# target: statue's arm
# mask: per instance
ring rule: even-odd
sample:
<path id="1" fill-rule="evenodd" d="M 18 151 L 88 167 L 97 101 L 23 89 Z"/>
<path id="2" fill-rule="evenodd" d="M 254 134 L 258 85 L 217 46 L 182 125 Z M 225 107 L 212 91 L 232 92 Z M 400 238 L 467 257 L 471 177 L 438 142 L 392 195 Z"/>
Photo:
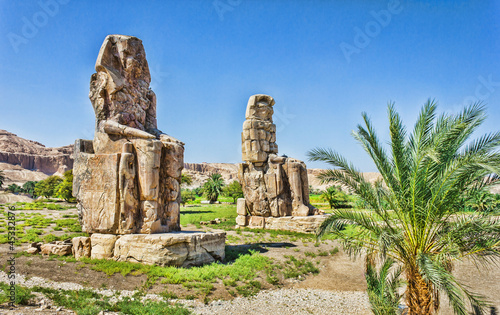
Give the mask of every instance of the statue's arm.
<path id="1" fill-rule="evenodd" d="M 286 159 L 285 157 L 281 157 L 276 155 L 277 154 L 269 154 L 269 161 L 273 163 L 281 164 L 285 163 Z"/>
<path id="2" fill-rule="evenodd" d="M 184 145 L 184 143 L 177 139 L 164 133 L 163 132 L 160 136 L 160 140 L 166 142 L 171 142 L 176 143 L 182 145 Z"/>
<path id="3" fill-rule="evenodd" d="M 119 135 L 127 137 L 135 137 L 147 139 L 152 139 L 156 138 L 155 135 L 149 133 L 145 131 L 120 124 L 117 122 L 109 120 L 105 120 L 100 122 L 100 129 L 109 134 Z"/>
<path id="4" fill-rule="evenodd" d="M 177 139 L 164 133 L 160 130 L 156 128 L 148 128 L 147 130 L 150 134 L 155 135 L 156 138 L 162 141 L 167 142 L 171 142 L 176 143 L 182 145 L 184 145 L 184 143 Z"/>

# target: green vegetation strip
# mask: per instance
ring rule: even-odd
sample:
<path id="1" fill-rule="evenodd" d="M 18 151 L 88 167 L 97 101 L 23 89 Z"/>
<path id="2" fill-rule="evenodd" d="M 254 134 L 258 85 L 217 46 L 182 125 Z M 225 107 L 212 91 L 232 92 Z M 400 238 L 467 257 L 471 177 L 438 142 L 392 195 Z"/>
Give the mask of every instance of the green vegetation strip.
<path id="1" fill-rule="evenodd" d="M 79 315 L 94 315 L 98 314 L 102 311 L 119 312 L 122 314 L 141 315 L 182 315 L 191 314 L 191 312 L 180 305 L 162 301 L 158 301 L 142 300 L 143 293 L 137 293 L 132 298 L 126 297 L 114 303 L 111 302 L 112 297 L 102 295 L 88 289 L 78 290 L 67 290 L 37 287 L 27 288 L 16 285 L 16 304 L 21 305 L 28 305 L 30 299 L 34 297 L 33 292 L 40 292 L 50 299 L 57 305 L 73 310 Z M 0 282 L 0 305 L 9 301 L 9 291 L 10 287 L 6 284 Z"/>
<path id="2" fill-rule="evenodd" d="M 255 294 L 261 290 L 262 284 L 258 279 L 265 281 L 272 285 L 280 285 L 280 274 L 285 278 L 294 278 L 310 273 L 315 274 L 319 273 L 319 269 L 305 259 L 298 260 L 292 256 L 286 256 L 287 260 L 283 264 L 252 250 L 243 251 L 233 250 L 228 247 L 226 251 L 228 260 L 235 260 L 226 264 L 218 263 L 213 263 L 205 266 L 188 268 L 165 267 L 126 262 L 119 262 L 111 260 L 92 259 L 86 258 L 77 261 L 74 257 L 65 257 L 53 256 L 49 258 L 67 262 L 80 263 L 76 268 L 82 268 L 86 267 L 92 270 L 103 272 L 110 276 L 119 272 L 122 276 L 146 274 L 147 280 L 143 287 L 143 291 L 158 281 L 163 284 L 179 284 L 189 290 L 194 289 L 198 296 L 206 298 L 215 288 L 214 284 L 218 282 L 223 284 L 230 294 L 235 295 L 250 296 Z M 16 256 L 33 256 L 24 252 L 20 252 Z"/>

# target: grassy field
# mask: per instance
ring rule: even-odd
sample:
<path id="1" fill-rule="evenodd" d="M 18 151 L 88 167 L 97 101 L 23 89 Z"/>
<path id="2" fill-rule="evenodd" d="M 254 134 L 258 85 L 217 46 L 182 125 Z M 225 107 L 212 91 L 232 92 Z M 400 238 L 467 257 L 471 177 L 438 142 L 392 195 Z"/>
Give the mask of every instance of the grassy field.
<path id="1" fill-rule="evenodd" d="M 75 212 L 75 205 L 60 203 L 55 203 L 51 200 L 46 201 L 38 201 L 31 203 L 20 202 L 12 204 L 8 204 L 0 207 L 0 244 L 7 243 L 8 211 L 15 214 L 16 246 L 26 243 L 39 242 L 49 242 L 57 240 L 63 240 L 79 236 L 86 236 L 87 234 L 81 232 L 81 227 L 78 220 L 78 217 Z M 58 212 L 56 216 L 48 216 L 42 211 L 51 211 Z M 72 212 L 67 210 L 73 209 Z"/>
<path id="2" fill-rule="evenodd" d="M 235 219 L 237 215 L 236 210 L 236 205 L 216 204 L 211 204 L 205 205 L 196 204 L 186 207 L 180 207 L 180 220 L 181 226 L 185 227 L 189 224 L 193 224 L 199 228 L 201 221 L 208 221 L 213 220 L 217 218 L 227 220 L 219 224 L 220 228 L 233 228 L 236 224 Z"/>
<path id="3" fill-rule="evenodd" d="M 336 255 L 340 250 L 334 245 L 334 236 L 328 236 L 318 242 L 315 235 L 285 231 L 250 229 L 235 229 L 236 204 L 198 204 L 180 208 L 181 223 L 183 230 L 201 228 L 205 230 L 222 229 L 227 230 L 225 262 L 214 263 L 200 267 L 186 268 L 151 266 L 134 263 L 84 258 L 78 261 L 71 257 L 31 255 L 21 251 L 17 255 L 17 259 L 28 267 L 42 261 L 51 263 L 57 268 L 70 268 L 69 274 L 74 277 L 84 270 L 95 272 L 99 278 L 108 279 L 116 275 L 130 279 L 142 277 L 134 300 L 127 299 L 118 302 L 89 289 L 74 291 L 55 290 L 44 288 L 19 288 L 19 304 L 24 303 L 33 292 L 39 292 L 53 300 L 56 304 L 73 310 L 79 314 L 97 314 L 103 310 L 115 311 L 125 314 L 189 314 L 188 310 L 178 305 L 172 304 L 168 299 L 199 299 L 207 303 L 222 296 L 251 296 L 264 289 L 271 289 L 286 286 L 290 279 L 299 281 L 307 276 L 320 273 L 322 260 Z M 36 241 L 48 242 L 54 240 L 62 240 L 82 234 L 74 205 L 47 200 L 43 202 L 0 205 L 0 243 L 6 243 L 7 216 L 8 206 L 15 207 L 16 232 L 18 237 L 17 246 Z M 164 297 L 164 301 L 154 301 L 138 302 L 152 290 Z M 0 303 L 7 298 L 6 286 L 0 283 Z M 276 247 L 281 248 L 280 255 L 266 255 L 270 248 Z M 210 221 L 217 218 L 223 221 L 218 224 L 201 225 L 200 221 Z M 317 206 L 320 200 L 318 195 L 311 195 L 311 202 Z M 360 232 L 349 226 L 345 229 L 352 234 Z"/>

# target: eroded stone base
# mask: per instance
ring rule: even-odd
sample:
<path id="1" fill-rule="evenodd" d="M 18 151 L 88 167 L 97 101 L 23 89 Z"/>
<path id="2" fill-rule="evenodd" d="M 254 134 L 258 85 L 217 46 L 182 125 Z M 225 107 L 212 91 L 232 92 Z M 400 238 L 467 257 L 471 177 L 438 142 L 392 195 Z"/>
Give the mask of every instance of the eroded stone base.
<path id="1" fill-rule="evenodd" d="M 93 234 L 91 238 L 91 258 L 106 258 L 118 261 L 124 261 L 165 266 L 175 266 L 182 267 L 199 266 L 217 261 L 222 261 L 225 256 L 225 239 L 226 233 L 222 231 L 209 233 L 197 232 L 184 231 L 180 232 L 175 232 L 156 234 L 131 234 L 125 235 Z M 113 240 L 109 239 L 114 236 Z"/>
<path id="2" fill-rule="evenodd" d="M 317 229 L 321 224 L 329 215 L 298 216 L 272 217 L 245 216 L 239 215 L 236 219 L 238 226 L 241 227 L 255 228 L 277 230 L 284 230 L 305 233 L 315 233 Z"/>

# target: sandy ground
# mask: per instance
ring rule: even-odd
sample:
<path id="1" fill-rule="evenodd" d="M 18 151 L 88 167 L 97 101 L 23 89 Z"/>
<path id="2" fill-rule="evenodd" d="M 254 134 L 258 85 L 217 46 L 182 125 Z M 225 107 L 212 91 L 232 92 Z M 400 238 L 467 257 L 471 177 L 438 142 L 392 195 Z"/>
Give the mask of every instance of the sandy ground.
<path id="1" fill-rule="evenodd" d="M 109 276 L 97 271 L 79 267 L 80 263 L 66 263 L 56 260 L 49 260 L 38 256 L 34 257 L 23 257 L 16 258 L 16 272 L 29 277 L 37 276 L 59 282 L 71 282 L 94 288 L 107 288 L 119 290 L 133 290 L 141 287 L 146 282 L 146 276 L 142 275 L 134 276 L 129 275 L 125 277 L 120 274 Z M 318 267 L 321 272 L 317 275 L 310 275 L 301 280 L 284 280 L 281 288 L 288 289 L 313 289 L 350 292 L 355 291 L 366 292 L 366 284 L 363 272 L 363 257 L 353 261 L 341 249 L 337 254 L 310 258 Z M 473 291 L 487 296 L 496 308 L 496 315 L 500 310 L 500 270 L 497 265 L 491 265 L 487 268 L 481 266 L 479 270 L 471 261 L 464 261 L 455 263 L 454 272 L 459 280 L 470 287 Z M 256 247 L 262 254 L 284 262 L 284 255 L 292 255 L 298 258 L 305 258 L 305 252 L 311 252 L 328 251 L 336 247 L 341 248 L 337 241 L 326 241 L 316 248 L 312 242 L 304 243 L 300 240 L 281 239 L 271 242 L 265 241 Z M 166 289 L 180 296 L 192 293 L 180 285 L 170 285 L 156 284 L 148 290 L 152 293 L 159 293 Z M 209 297 L 213 300 L 221 299 L 226 300 L 233 299 L 220 283 Z M 31 211 L 53 216 L 58 218 L 64 214 L 75 214 L 75 210 L 71 209 L 66 211 L 50 210 Z M 7 260 L 10 256 L 8 244 L 1 244 L 0 249 L 0 266 L 5 266 Z M 441 304 L 441 310 L 439 314 L 454 314 L 443 297 Z M 228 235 L 246 240 L 234 231 L 229 231 Z M 249 245 L 231 243 L 232 246 L 249 247 Z M 264 289 L 275 289 L 277 288 L 264 284 Z M 189 226 L 186 230 L 194 230 L 195 226 Z M 15 250 L 23 250 L 27 246 L 25 245 Z"/>

